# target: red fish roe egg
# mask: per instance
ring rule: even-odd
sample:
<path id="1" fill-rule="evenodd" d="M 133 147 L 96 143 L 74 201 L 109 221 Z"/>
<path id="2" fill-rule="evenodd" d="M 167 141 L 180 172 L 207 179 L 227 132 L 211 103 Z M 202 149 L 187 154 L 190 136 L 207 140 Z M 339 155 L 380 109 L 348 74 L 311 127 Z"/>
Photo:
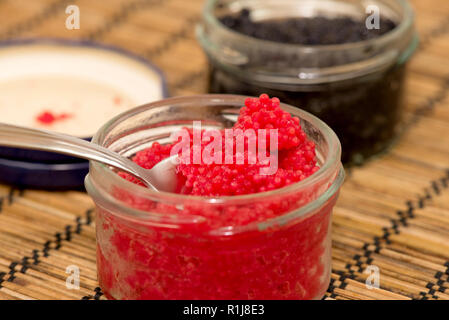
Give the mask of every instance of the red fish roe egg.
<path id="1" fill-rule="evenodd" d="M 305 174 L 308 176 L 315 172 L 320 168 L 316 166 L 316 159 L 315 144 L 311 141 L 307 141 L 307 142 L 298 147 L 288 150 L 284 150 L 279 153 L 279 157 L 280 167 L 287 169 L 298 170 L 306 170 Z M 314 172 L 308 172 L 312 170 Z"/>
<path id="2" fill-rule="evenodd" d="M 285 111 L 280 108 L 280 102 L 278 98 L 274 98 L 270 99 L 267 94 L 263 94 L 258 98 L 247 98 L 245 102 L 245 106 L 241 109 L 240 114 L 234 128 L 247 129 L 278 129 L 278 150 L 283 150 L 295 147 L 299 145 L 305 140 L 306 136 L 301 128 L 299 119 L 296 117 L 292 117 L 291 114 Z M 267 141 L 269 141 L 269 134 L 267 131 Z"/>
<path id="3" fill-rule="evenodd" d="M 134 156 L 132 160 L 137 164 L 142 167 L 146 169 L 151 169 L 155 165 L 166 158 L 170 157 L 170 152 L 173 145 L 162 145 L 155 141 L 150 148 L 143 150 L 139 152 Z"/>
<path id="4" fill-rule="evenodd" d="M 155 165 L 164 159 L 169 157 L 172 146 L 171 144 L 167 145 L 162 145 L 158 142 L 154 142 L 151 147 L 138 152 L 132 159 L 135 163 L 142 167 L 146 169 L 151 169 Z M 119 176 L 129 181 L 140 185 L 145 186 L 140 180 L 129 174 L 122 172 L 118 172 Z"/>

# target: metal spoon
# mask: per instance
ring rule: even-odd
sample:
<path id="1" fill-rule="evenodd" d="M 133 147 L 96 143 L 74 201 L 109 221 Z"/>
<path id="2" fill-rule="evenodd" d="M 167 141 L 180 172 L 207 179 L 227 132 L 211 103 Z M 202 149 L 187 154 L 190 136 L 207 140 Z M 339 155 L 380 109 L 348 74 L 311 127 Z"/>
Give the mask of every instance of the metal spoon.
<path id="1" fill-rule="evenodd" d="M 156 191 L 174 192 L 176 187 L 176 161 L 171 157 L 162 161 L 149 170 L 141 167 L 132 161 L 108 149 L 79 138 L 59 133 L 0 123 L 0 145 L 12 147 L 19 147 L 59 153 L 99 162 L 113 167 L 130 174 L 138 178 L 147 186 Z"/>

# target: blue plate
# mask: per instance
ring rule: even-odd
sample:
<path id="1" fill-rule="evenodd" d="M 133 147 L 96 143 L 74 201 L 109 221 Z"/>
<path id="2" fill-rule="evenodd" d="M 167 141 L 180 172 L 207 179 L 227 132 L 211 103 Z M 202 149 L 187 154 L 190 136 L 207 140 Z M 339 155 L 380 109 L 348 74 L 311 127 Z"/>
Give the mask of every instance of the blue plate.
<path id="1" fill-rule="evenodd" d="M 89 169 L 89 165 L 88 161 L 76 163 L 50 164 L 28 162 L 12 160 L 0 159 L 0 182 L 13 185 L 18 187 L 38 189 L 57 190 L 79 189 L 83 187 L 85 177 Z"/>
<path id="2" fill-rule="evenodd" d="M 0 65 L 4 67 L 0 76 L 0 81 L 5 84 L 10 80 L 16 80 L 31 76 L 35 78 L 41 76 L 56 75 L 94 80 L 98 84 L 106 83 L 113 88 L 132 98 L 133 107 L 168 97 L 166 81 L 162 72 L 155 66 L 143 58 L 118 48 L 87 41 L 76 41 L 63 39 L 43 38 L 35 39 L 22 39 L 0 42 Z M 42 164 L 82 163 L 86 167 L 86 161 L 68 156 L 54 153 L 25 149 L 5 147 L 0 147 L 0 158 L 28 162 L 36 162 Z M 94 132 L 78 135 L 87 140 Z M 109 119 L 99 119 L 98 127 L 106 123 Z M 21 123 L 8 122 L 12 124 L 19 124 Z"/>
<path id="3" fill-rule="evenodd" d="M 0 158 L 12 160 L 24 161 L 29 162 L 46 163 L 50 164 L 57 163 L 55 164 L 70 163 L 75 163 L 86 162 L 86 160 L 69 156 L 62 154 L 54 153 L 43 151 L 36 150 L 15 148 L 7 147 L 0 147 Z M 84 140 L 92 140 L 88 138 Z"/>

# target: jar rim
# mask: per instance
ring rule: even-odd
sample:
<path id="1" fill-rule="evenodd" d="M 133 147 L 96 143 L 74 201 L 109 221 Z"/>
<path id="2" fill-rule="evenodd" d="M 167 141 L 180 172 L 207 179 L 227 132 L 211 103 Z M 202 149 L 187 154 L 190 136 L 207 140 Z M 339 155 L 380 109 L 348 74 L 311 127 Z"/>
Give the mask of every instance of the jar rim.
<path id="1" fill-rule="evenodd" d="M 291 91 L 311 86 L 325 85 L 331 83 L 341 83 L 383 72 L 395 65 L 401 65 L 409 60 L 419 43 L 419 39 L 414 28 L 414 13 L 412 8 L 406 0 L 393 0 L 389 3 L 382 0 L 382 4 L 388 6 L 401 17 L 397 26 L 392 30 L 378 37 L 361 41 L 340 44 L 322 45 L 307 45 L 284 43 L 260 39 L 246 35 L 228 27 L 219 21 L 214 9 L 219 0 L 208 0 L 203 10 L 203 21 L 197 25 L 196 35 L 211 64 L 245 82 L 259 84 L 270 89 Z M 286 57 L 303 57 L 297 61 L 312 61 L 311 65 L 305 64 L 293 66 L 288 63 L 286 67 L 280 68 L 275 64 L 266 66 L 264 60 L 254 63 L 253 58 L 254 53 L 252 48 L 257 48 L 269 56 L 274 55 L 275 59 L 286 59 Z M 321 62 L 329 61 L 329 57 L 343 57 L 347 57 L 338 63 L 330 65 Z M 308 0 L 312 2 L 312 7 L 316 3 L 324 3 L 319 0 L 314 1 Z M 298 3 L 293 0 L 284 0 L 292 4 Z M 327 0 L 335 2 L 338 0 Z"/>
<path id="2" fill-rule="evenodd" d="M 206 22 L 211 25 L 218 28 L 221 31 L 233 37 L 238 41 L 244 41 L 244 43 L 253 44 L 253 45 L 262 44 L 283 50 L 303 50 L 308 51 L 315 50 L 328 51 L 343 50 L 360 49 L 375 44 L 392 42 L 403 34 L 413 25 L 414 17 L 414 12 L 407 0 L 392 0 L 400 5 L 404 13 L 404 19 L 392 30 L 378 37 L 361 41 L 338 44 L 324 45 L 320 44 L 316 45 L 309 45 L 285 43 L 262 39 L 255 38 L 236 31 L 227 27 L 217 19 L 213 12 L 216 4 L 219 0 L 207 0 L 203 10 L 203 16 Z"/>
<path id="3" fill-rule="evenodd" d="M 164 199 L 171 202 L 192 201 L 200 202 L 206 204 L 212 204 L 239 203 L 269 197 L 305 190 L 333 173 L 337 174 L 341 166 L 341 147 L 340 142 L 337 136 L 331 128 L 321 120 L 309 113 L 301 109 L 282 103 L 281 104 L 282 109 L 293 114 L 301 119 L 309 122 L 322 133 L 325 138 L 328 145 L 329 151 L 328 155 L 319 170 L 302 181 L 286 186 L 282 188 L 269 191 L 251 194 L 234 196 L 211 197 L 184 195 L 166 192 L 158 192 L 138 185 L 122 178 L 112 170 L 105 165 L 91 161 L 90 163 L 91 169 L 99 172 L 103 176 L 115 185 L 120 186 L 131 193 L 136 194 L 145 198 L 159 201 Z M 93 137 L 92 142 L 102 145 L 107 133 L 117 125 L 128 118 L 152 108 L 173 104 L 191 104 L 198 101 L 207 102 L 217 105 L 223 104 L 238 103 L 243 106 L 246 96 L 234 95 L 212 94 L 206 94 L 204 95 L 197 95 L 169 98 L 143 105 L 127 111 L 115 117 L 105 124 Z"/>

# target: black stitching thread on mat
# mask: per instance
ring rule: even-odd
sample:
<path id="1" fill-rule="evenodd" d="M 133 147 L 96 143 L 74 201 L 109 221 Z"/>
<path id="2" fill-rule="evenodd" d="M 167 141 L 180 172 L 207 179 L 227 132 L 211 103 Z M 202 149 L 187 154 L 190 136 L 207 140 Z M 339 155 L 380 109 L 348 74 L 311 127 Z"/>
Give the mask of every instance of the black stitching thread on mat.
<path id="1" fill-rule="evenodd" d="M 439 299 L 439 297 L 433 294 L 436 292 L 432 289 L 433 290 L 429 290 L 429 293 L 427 293 L 423 291 L 422 291 L 418 294 L 421 296 L 420 300 L 429 300 L 431 298 L 437 300 Z"/>
<path id="2" fill-rule="evenodd" d="M 102 295 L 104 295 L 100 287 L 96 287 L 94 290 L 94 294 L 92 295 L 83 296 L 80 300 L 99 300 Z"/>
<path id="3" fill-rule="evenodd" d="M 161 55 L 170 49 L 179 41 L 186 38 L 191 30 L 192 25 L 196 24 L 199 20 L 199 15 L 194 15 L 194 16 L 187 18 L 184 22 L 180 30 L 171 34 L 167 37 L 158 45 L 143 52 L 142 55 L 147 58 L 153 58 Z"/>
<path id="4" fill-rule="evenodd" d="M 334 299 L 338 298 L 337 297 L 337 295 L 334 291 L 335 289 L 343 287 L 341 286 L 343 285 L 336 286 L 336 280 L 332 278 L 331 277 L 330 284 L 326 293 L 323 297 L 322 300 L 326 300 L 327 297 Z M 345 287 L 346 287 L 346 284 L 342 286 Z M 340 277 L 338 280 L 340 281 Z"/>
<path id="5" fill-rule="evenodd" d="M 5 204 L 5 200 L 6 200 L 8 205 L 12 205 L 17 197 L 21 197 L 24 196 L 25 190 L 26 189 L 20 188 L 16 188 L 18 187 L 11 186 L 9 189 L 8 194 L 5 196 L 0 197 L 0 212 L 2 211 L 3 207 Z"/>
<path id="6" fill-rule="evenodd" d="M 437 291 L 443 293 L 445 293 L 447 289 L 449 289 L 445 284 L 446 282 L 441 278 L 445 275 L 449 276 L 449 261 L 448 261 L 443 265 L 446 267 L 446 271 L 444 273 L 440 271 L 437 271 L 433 277 L 437 280 L 435 285 L 431 282 L 428 283 L 426 287 L 429 289 L 429 294 L 431 293 L 430 291 L 431 289 L 433 293 Z"/>
<path id="7" fill-rule="evenodd" d="M 44 22 L 59 13 L 64 13 L 64 7 L 69 4 L 73 4 L 76 0 L 56 0 L 50 4 L 41 11 L 35 15 L 10 27 L 5 31 L 0 34 L 0 38 L 11 38 L 17 36 L 21 33 L 31 30 L 37 27 Z M 63 27 L 63 22 L 61 22 L 61 27 Z"/>
<path id="8" fill-rule="evenodd" d="M 335 298 L 336 296 L 335 292 L 334 294 L 335 285 L 334 287 L 335 281 L 336 280 L 332 278 L 331 277 L 330 282 L 327 293 L 330 298 Z M 323 301 L 326 297 L 326 294 L 322 299 Z"/>
<path id="9" fill-rule="evenodd" d="M 105 33 L 109 32 L 113 28 L 122 23 L 126 22 L 132 13 L 145 9 L 152 6 L 165 4 L 168 0 L 141 0 L 128 3 L 122 5 L 118 12 L 115 14 L 105 23 L 99 28 L 89 33 L 86 38 L 90 40 L 96 40 L 102 37 Z"/>
<path id="10" fill-rule="evenodd" d="M 338 296 L 337 295 L 334 290 L 337 288 L 340 289 L 344 290 L 348 284 L 345 279 L 348 279 L 355 280 L 356 276 L 354 271 L 350 268 L 353 267 L 349 264 L 345 265 L 345 269 L 346 267 L 348 272 L 338 271 L 332 271 L 340 277 L 337 279 L 340 283 L 337 287 L 336 284 L 336 280 L 332 278 L 328 288 L 327 293 L 329 297 L 334 299 Z"/>
<path id="11" fill-rule="evenodd" d="M 9 190 L 8 195 L 8 201 L 10 205 L 14 203 L 17 194 L 17 197 L 23 197 L 25 193 L 25 189 L 12 186 Z"/>
<path id="12" fill-rule="evenodd" d="M 82 230 L 82 226 L 81 217 L 77 217 L 76 219 L 76 223 L 75 232 L 76 234 L 80 234 Z"/>
<path id="13" fill-rule="evenodd" d="M 9 205 L 13 204 L 14 200 L 14 196 L 16 189 L 13 187 L 12 186 L 9 190 L 8 195 L 8 201 Z"/>
<path id="14" fill-rule="evenodd" d="M 25 193 L 25 189 L 12 186 L 11 186 L 8 192 L 7 198 L 9 206 L 10 205 L 12 205 L 14 203 L 16 196 L 19 197 L 23 197 Z"/>
<path id="15" fill-rule="evenodd" d="M 425 207 L 426 203 L 433 199 L 433 197 L 440 196 L 443 191 L 448 189 L 449 173 L 449 169 L 446 169 L 444 176 L 436 180 L 430 182 L 430 188 L 426 188 L 423 194 L 419 196 L 415 203 L 412 201 L 406 201 L 407 208 L 406 212 L 398 210 L 397 213 L 398 217 L 399 215 L 399 219 L 391 219 L 392 227 L 384 228 L 384 234 L 382 238 L 389 241 L 389 236 L 393 233 L 399 234 L 397 227 L 399 223 L 404 226 L 408 226 L 408 220 L 415 218 L 414 211 L 417 209 L 421 209 Z"/>
<path id="16" fill-rule="evenodd" d="M 83 296 L 80 300 L 99 300 L 100 298 L 100 297 L 104 295 L 100 287 L 96 287 L 94 290 L 94 294 L 92 295 Z"/>
<path id="17" fill-rule="evenodd" d="M 15 187 L 10 187 L 9 191 L 7 196 L 0 196 L 0 213 L 1 213 L 5 204 L 5 200 L 7 200 L 9 206 L 10 205 L 14 203 L 16 191 L 19 197 L 23 196 L 25 191 L 24 189 L 18 189 Z"/>
<path id="18" fill-rule="evenodd" d="M 94 291 L 95 291 L 94 300 L 99 300 L 100 298 L 103 294 L 103 293 L 100 287 L 96 287 Z"/>
<path id="19" fill-rule="evenodd" d="M 424 208 L 429 201 L 433 199 L 433 197 L 441 195 L 442 191 L 449 189 L 449 169 L 446 169 L 444 176 L 436 180 L 430 182 L 430 188 L 426 188 L 423 194 L 418 197 L 416 201 L 409 200 L 405 202 L 407 209 L 404 211 L 398 211 L 397 214 L 400 218 L 396 219 L 391 219 L 392 226 L 383 228 L 383 237 L 373 237 L 373 243 L 365 243 L 362 248 L 363 252 L 363 256 L 356 254 L 351 258 L 356 262 L 346 264 L 345 268 L 347 272 L 338 271 L 333 273 L 340 275 L 338 280 L 342 282 L 341 288 L 345 279 L 355 276 L 352 268 L 357 265 L 359 273 L 363 271 L 363 264 L 371 264 L 372 261 L 371 254 L 376 253 L 380 253 L 382 241 L 388 244 L 391 243 L 389 237 L 393 234 L 399 234 L 398 224 L 408 226 L 408 220 L 415 218 L 414 210 Z M 430 282 L 426 285 L 430 287 L 429 291 L 419 295 L 421 295 L 421 299 L 426 299 L 430 298 L 438 299 L 438 297 L 434 295 L 435 291 L 434 286 L 437 284 Z M 445 273 L 449 275 L 449 261 L 444 265 L 448 268 Z M 366 262 L 361 261 L 362 257 L 366 257 L 367 258 Z M 332 287 L 330 292 L 328 289 L 328 293 L 332 294 L 334 290 Z"/>
<path id="20" fill-rule="evenodd" d="M 4 283 L 4 278 L 6 275 L 6 273 L 4 272 L 0 272 L 0 289 L 2 286 L 3 281 Z"/>
<path id="21" fill-rule="evenodd" d="M 16 277 L 15 278 L 16 269 L 15 271 L 16 265 L 17 267 L 19 263 L 17 262 L 11 262 L 11 264 L 9 266 L 9 273 L 8 271 L 9 276 L 7 280 L 9 282 L 13 282 Z"/>
<path id="22" fill-rule="evenodd" d="M 8 279 L 5 280 L 12 283 L 16 278 L 15 274 L 18 272 L 25 274 L 28 269 L 33 265 L 37 265 L 41 262 L 40 257 L 49 257 L 49 252 L 52 248 L 51 247 L 52 242 L 54 245 L 54 250 L 58 250 L 61 248 L 63 240 L 68 241 L 72 241 L 72 226 L 68 225 L 65 227 L 64 238 L 60 232 L 55 233 L 53 240 L 49 240 L 44 243 L 42 250 L 33 249 L 31 257 L 26 255 L 19 261 L 15 261 L 10 264 L 9 268 Z M 76 219 L 77 227 L 76 227 L 79 232 L 74 231 L 77 233 L 81 232 L 84 225 L 90 225 L 92 222 L 92 217 L 93 209 L 88 209 L 85 213 L 85 223 L 81 223 L 81 219 L 79 217 Z M 21 265 L 19 272 L 15 269 Z"/>
<path id="23" fill-rule="evenodd" d="M 435 94 L 428 98 L 427 98 L 425 102 L 414 111 L 412 117 L 403 125 L 402 131 L 405 131 L 417 123 L 422 117 L 427 115 L 431 113 L 435 109 L 436 105 L 444 101 L 448 97 L 449 93 L 449 75 L 444 78 L 444 79 L 439 90 Z"/>

